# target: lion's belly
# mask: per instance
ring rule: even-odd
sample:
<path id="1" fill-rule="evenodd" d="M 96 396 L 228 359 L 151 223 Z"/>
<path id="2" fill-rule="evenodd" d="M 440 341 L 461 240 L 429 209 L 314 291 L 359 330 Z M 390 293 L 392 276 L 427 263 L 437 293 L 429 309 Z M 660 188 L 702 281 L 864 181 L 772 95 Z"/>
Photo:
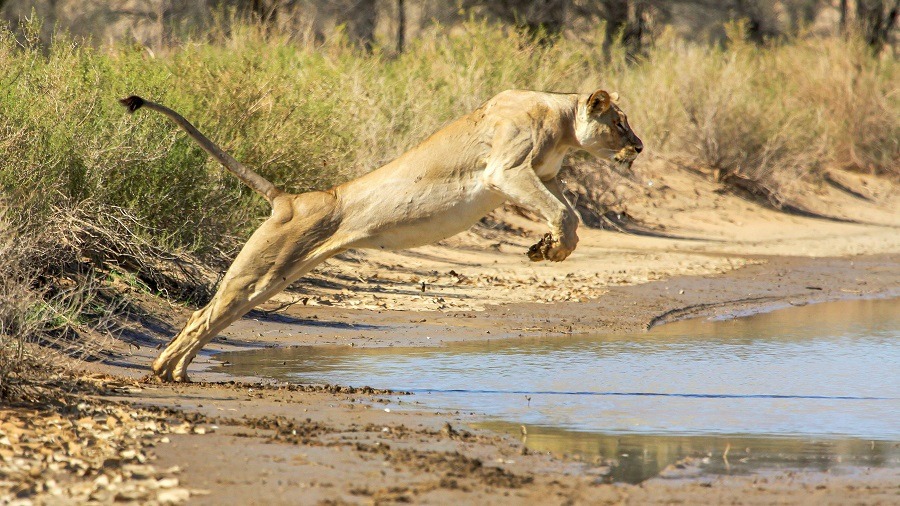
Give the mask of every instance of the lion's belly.
<path id="1" fill-rule="evenodd" d="M 405 197 L 402 192 L 382 198 L 380 209 L 387 213 L 372 213 L 385 216 L 381 222 L 369 227 L 364 237 L 354 243 L 352 247 L 382 249 L 405 249 L 434 243 L 468 229 L 486 214 L 503 204 L 505 197 L 479 186 L 461 190 L 454 190 L 438 187 L 432 188 L 429 192 L 411 197 Z"/>
<path id="2" fill-rule="evenodd" d="M 387 249 L 405 249 L 434 243 L 466 230 L 491 211 L 500 206 L 505 200 L 501 197 L 493 197 L 451 208 L 444 213 L 423 218 L 416 221 L 379 231 L 370 241 L 371 245 L 365 247 Z"/>

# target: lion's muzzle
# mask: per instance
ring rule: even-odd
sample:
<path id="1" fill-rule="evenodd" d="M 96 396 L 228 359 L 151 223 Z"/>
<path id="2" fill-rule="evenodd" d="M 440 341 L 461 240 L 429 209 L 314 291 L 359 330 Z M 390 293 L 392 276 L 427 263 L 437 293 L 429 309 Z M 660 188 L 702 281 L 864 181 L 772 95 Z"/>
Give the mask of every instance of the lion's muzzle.
<path id="1" fill-rule="evenodd" d="M 636 144 L 638 145 L 627 146 L 614 155 L 613 160 L 621 169 L 630 169 L 639 152 L 643 150 L 642 144 Z"/>

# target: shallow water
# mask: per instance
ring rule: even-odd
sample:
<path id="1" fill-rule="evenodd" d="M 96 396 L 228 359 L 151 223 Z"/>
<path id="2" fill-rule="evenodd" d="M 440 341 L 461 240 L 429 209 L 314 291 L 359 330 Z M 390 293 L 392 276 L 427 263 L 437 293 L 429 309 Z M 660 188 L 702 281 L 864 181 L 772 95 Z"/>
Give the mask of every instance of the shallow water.
<path id="1" fill-rule="evenodd" d="M 900 429 L 900 299 L 837 302 L 788 309 L 727 321 L 684 320 L 636 335 L 607 335 L 490 341 L 449 345 L 441 348 L 396 348 L 302 347 L 223 354 L 217 357 L 235 364 L 226 370 L 234 374 L 254 374 L 303 383 L 331 383 L 415 391 L 412 400 L 434 408 L 484 415 L 484 426 L 518 435 L 527 426 L 526 444 L 532 449 L 572 455 L 587 460 L 614 464 L 613 478 L 633 482 L 655 475 L 665 466 L 687 456 L 698 457 L 708 472 L 742 472 L 763 467 L 813 467 L 824 469 L 848 464 L 898 466 Z"/>

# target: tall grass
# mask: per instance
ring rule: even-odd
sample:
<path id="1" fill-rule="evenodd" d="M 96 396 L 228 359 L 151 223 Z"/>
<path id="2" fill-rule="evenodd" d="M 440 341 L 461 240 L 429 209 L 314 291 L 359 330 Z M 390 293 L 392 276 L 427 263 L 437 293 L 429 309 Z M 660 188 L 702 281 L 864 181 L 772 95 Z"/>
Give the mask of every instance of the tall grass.
<path id="1" fill-rule="evenodd" d="M 601 86 L 621 93 L 622 105 L 647 148 L 638 163 L 657 157 L 718 175 L 723 181 L 751 181 L 779 207 L 796 196 L 796 181 L 816 182 L 826 169 L 854 169 L 900 178 L 900 105 L 897 62 L 888 55 L 876 60 L 860 40 L 805 38 L 760 47 L 746 43 L 740 25 L 729 27 L 730 41 L 726 47 L 698 46 L 666 34 L 639 62 L 628 61 L 622 48 L 603 49 L 604 31 L 546 44 L 506 27 L 472 21 L 450 31 L 437 30 L 411 43 L 402 55 L 360 52 L 338 33 L 323 44 L 311 45 L 251 23 L 230 25 L 156 54 L 128 42 L 95 50 L 60 33 L 49 48 L 38 44 L 39 25 L 27 26 L 19 36 L 0 28 L 0 189 L 8 205 L 6 234 L 23 238 L 37 233 L 51 217 L 77 210 L 80 216 L 106 217 L 109 223 L 127 223 L 125 235 L 154 250 L 226 257 L 267 213 L 264 202 L 211 160 L 197 146 L 157 114 L 141 113 L 129 118 L 115 100 L 136 93 L 180 111 L 237 158 L 291 192 L 325 188 L 389 161 L 453 118 L 465 113 L 497 92 L 509 88 L 589 92 Z M 70 258 L 96 257 L 76 250 Z M 99 247 L 96 239 L 74 243 Z"/>
<path id="2" fill-rule="evenodd" d="M 528 36 L 499 26 L 472 22 L 458 30 L 417 40 L 399 58 L 363 54 L 339 37 L 318 47 L 294 44 L 289 38 L 248 23 L 174 48 L 160 56 L 126 43 L 109 49 L 90 49 L 59 35 L 48 51 L 29 40 L 20 45 L 10 31 L 0 31 L 0 65 L 5 69 L 0 96 L 0 188 L 20 200 L 68 205 L 88 201 L 122 207 L 137 216 L 155 242 L 202 251 L 220 244 L 223 237 L 246 234 L 263 214 L 261 202 L 162 118 L 151 114 L 126 117 L 115 99 L 135 92 L 179 110 L 237 157 L 292 192 L 327 187 L 390 160 L 451 119 L 466 112 L 501 89 L 514 88 L 587 92 L 598 86 L 618 89 L 634 126 L 653 154 L 671 157 L 694 166 L 742 174 L 768 183 L 814 176 L 825 167 L 842 167 L 898 175 L 900 107 L 896 61 L 871 57 L 862 43 L 837 39 L 808 39 L 762 48 L 742 42 L 739 28 L 732 27 L 732 43 L 726 48 L 695 46 L 667 36 L 637 64 L 627 64 L 621 50 L 604 62 L 601 30 L 592 38 L 537 45 Z"/>
<path id="3" fill-rule="evenodd" d="M 861 41 L 836 39 L 807 39 L 761 49 L 742 40 L 739 26 L 732 25 L 728 31 L 732 41 L 726 49 L 686 48 L 677 52 L 658 47 L 662 57 L 677 55 L 677 61 L 669 60 L 674 70 L 674 90 L 680 94 L 674 115 L 666 126 L 677 131 L 663 151 L 694 166 L 710 169 L 721 178 L 752 182 L 778 207 L 789 203 L 799 192 L 798 182 L 817 182 L 828 168 L 860 170 L 896 178 L 900 175 L 900 100 L 898 96 L 896 60 L 875 60 Z"/>

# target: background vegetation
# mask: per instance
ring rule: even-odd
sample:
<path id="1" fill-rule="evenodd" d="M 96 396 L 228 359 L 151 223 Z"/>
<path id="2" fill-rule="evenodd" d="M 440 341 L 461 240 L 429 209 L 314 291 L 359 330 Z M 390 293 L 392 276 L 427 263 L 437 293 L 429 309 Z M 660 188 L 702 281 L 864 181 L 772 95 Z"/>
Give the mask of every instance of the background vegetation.
<path id="1" fill-rule="evenodd" d="M 900 179 L 900 105 L 896 59 L 891 52 L 875 52 L 864 36 L 797 36 L 755 43 L 747 20 L 724 24 L 724 44 L 687 42 L 673 30 L 664 30 L 637 53 L 621 37 L 611 40 L 603 23 L 572 37 L 471 18 L 450 30 L 435 30 L 407 42 L 399 54 L 391 41 L 361 46 L 340 29 L 323 39 L 303 39 L 266 23 L 242 19 L 232 11 L 220 14 L 219 23 L 200 34 L 154 50 L 133 40 L 98 46 L 59 32 L 48 41 L 39 19 L 0 32 L 0 237 L 0 373 L 21 364 L 24 335 L 82 353 L 84 344 L 68 337 L 110 328 L 107 316 L 123 303 L 108 287 L 113 280 L 176 299 L 203 302 L 213 279 L 197 266 L 220 265 L 267 214 L 264 202 L 221 168 L 158 114 L 126 115 L 116 99 L 136 93 L 180 111 L 236 157 L 288 190 L 297 192 L 328 187 L 387 162 L 457 116 L 464 114 L 497 92 L 509 88 L 588 92 L 600 86 L 620 92 L 624 109 L 647 148 L 640 163 L 662 158 L 669 166 L 693 169 L 755 194 L 774 207 L 791 206 L 800 182 L 816 183 L 827 169 L 858 170 Z"/>

